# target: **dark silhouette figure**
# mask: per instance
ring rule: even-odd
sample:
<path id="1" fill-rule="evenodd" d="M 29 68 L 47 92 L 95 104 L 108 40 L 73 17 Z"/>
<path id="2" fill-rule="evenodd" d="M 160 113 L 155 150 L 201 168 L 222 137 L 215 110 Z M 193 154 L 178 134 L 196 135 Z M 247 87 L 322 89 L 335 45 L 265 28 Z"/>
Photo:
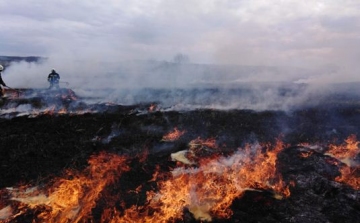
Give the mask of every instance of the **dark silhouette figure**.
<path id="1" fill-rule="evenodd" d="M 53 68 L 51 72 L 48 76 L 48 81 L 50 84 L 49 90 L 50 89 L 54 88 L 59 89 L 59 84 L 60 76 Z"/>

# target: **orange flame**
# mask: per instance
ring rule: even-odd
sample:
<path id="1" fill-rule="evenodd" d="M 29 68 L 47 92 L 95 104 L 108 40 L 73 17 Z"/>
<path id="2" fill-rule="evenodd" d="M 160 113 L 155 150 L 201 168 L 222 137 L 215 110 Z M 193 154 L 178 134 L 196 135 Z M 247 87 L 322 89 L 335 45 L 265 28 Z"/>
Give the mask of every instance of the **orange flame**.
<path id="1" fill-rule="evenodd" d="M 147 202 L 142 205 L 127 207 L 120 199 L 120 204 L 125 210 L 119 211 L 114 205 L 105 207 L 101 217 L 101 222 L 170 222 L 181 218 L 185 207 L 200 221 L 211 221 L 213 217 L 222 218 L 228 218 L 233 214 L 229 208 L 234 199 L 241 197 L 246 190 L 257 190 L 262 189 L 274 191 L 278 198 L 290 196 L 289 186 L 284 183 L 276 171 L 277 154 L 285 147 L 282 142 L 278 141 L 275 146 L 267 145 L 248 145 L 243 149 L 239 148 L 234 154 L 228 157 L 212 156 L 200 160 L 198 167 L 177 167 L 170 173 L 159 172 L 161 167 L 157 166 L 152 179 L 147 182 L 157 182 L 158 190 L 146 192 Z M 13 217 L 23 214 L 28 209 L 37 209 L 36 222 L 93 222 L 92 211 L 106 185 L 113 184 L 120 176 L 124 172 L 129 170 L 126 157 L 105 153 L 101 153 L 89 159 L 89 167 L 82 172 L 68 171 L 65 178 L 56 179 L 47 191 L 36 188 L 25 191 L 12 193 L 14 200 L 20 203 Z M 138 186 L 132 192 L 139 193 L 143 188 Z M 208 145 L 214 146 L 213 140 L 201 142 L 213 142 Z M 9 211 L 10 207 L 6 207 L 1 210 Z"/>
<path id="2" fill-rule="evenodd" d="M 43 111 L 43 114 L 48 115 L 53 115 L 56 107 L 55 106 L 51 106 L 51 107 Z"/>
<path id="3" fill-rule="evenodd" d="M 278 153 L 287 146 L 278 139 L 275 145 L 265 144 L 246 145 L 244 148 L 240 148 L 229 157 L 215 155 L 199 158 L 196 166 L 179 166 L 170 172 L 162 172 L 160 165 L 156 166 L 151 179 L 145 183 L 158 185 L 156 189 L 146 191 L 146 202 L 128 207 L 120 197 L 115 198 L 108 197 L 111 201 L 104 209 L 100 216 L 101 222 L 172 222 L 182 218 L 184 209 L 188 209 L 199 221 L 210 221 L 214 218 L 229 218 L 232 214 L 230 207 L 234 200 L 240 198 L 247 190 L 266 191 L 272 191 L 275 198 L 280 199 L 290 196 L 290 187 L 295 185 L 292 181 L 287 185 L 278 173 L 276 167 Z M 47 189 L 36 188 L 38 187 L 14 189 L 8 192 L 12 197 L 11 202 L 0 199 L 0 220 L 8 222 L 32 209 L 36 218 L 32 222 L 95 222 L 92 213 L 98 201 L 104 194 L 105 187 L 114 183 L 125 172 L 130 170 L 127 157 L 105 153 L 90 157 L 89 166 L 81 172 L 68 170 L 63 178 L 54 179 Z M 354 158 L 359 154 L 359 143 L 354 135 L 350 135 L 341 146 L 329 145 L 329 152 L 339 159 Z M 336 178 L 337 181 L 350 185 L 356 189 L 360 190 L 360 179 L 354 176 L 360 171 L 359 167 L 341 165 L 342 176 Z M 216 143 L 215 139 L 205 139 L 198 138 L 189 142 L 190 151 L 201 151 L 201 149 L 221 149 Z M 141 185 L 137 185 L 134 189 L 128 192 L 139 194 L 148 187 Z M 313 151 L 301 152 L 300 157 L 305 158 L 311 155 Z M 138 157 L 140 161 L 144 162 L 147 156 L 147 149 L 143 156 Z M 121 211 L 114 204 L 114 198 L 118 202 L 122 209 Z M 7 197 L 4 191 L 0 191 L 1 197 Z"/>
<path id="4" fill-rule="evenodd" d="M 340 169 L 341 175 L 341 176 L 336 177 L 335 180 L 339 182 L 344 183 L 348 185 L 357 190 L 360 190 L 360 176 L 359 178 L 360 169 L 359 167 L 353 168 L 352 168 L 348 166 L 345 166 Z M 356 174 L 357 173 L 359 174 Z"/>
<path id="5" fill-rule="evenodd" d="M 86 109 L 74 111 L 68 110 L 64 107 L 57 107 L 54 105 L 51 106 L 42 110 L 36 109 L 29 111 L 29 116 L 33 118 L 36 117 L 43 115 L 47 115 L 52 116 L 57 115 L 61 116 L 62 115 L 71 115 L 69 116 L 83 115 L 87 113 L 96 113 L 96 111 L 91 111 L 90 109 Z"/>
<path id="6" fill-rule="evenodd" d="M 151 191 L 147 193 L 148 197 L 148 205 L 144 206 L 133 206 L 125 211 L 124 216 L 113 217 L 109 222 L 163 222 L 172 221 L 175 219 L 181 219 L 184 208 L 188 208 L 193 213 L 197 219 L 204 221 L 210 221 L 214 215 L 219 218 L 229 218 L 233 212 L 229 208 L 234 199 L 239 198 L 247 189 L 251 188 L 255 189 L 260 188 L 272 190 L 286 197 L 290 195 L 289 187 L 281 180 L 281 177 L 276 175 L 276 167 L 277 153 L 285 147 L 279 140 L 274 148 L 267 147 L 267 153 L 261 152 L 260 145 L 254 146 L 248 145 L 244 150 L 240 150 L 230 157 L 220 157 L 204 160 L 198 168 L 187 168 L 183 167 L 174 169 L 168 179 L 158 182 L 159 190 L 157 193 Z"/>
<path id="7" fill-rule="evenodd" d="M 300 157 L 305 158 L 307 158 L 313 154 L 313 151 L 308 151 L 300 153 Z"/>
<path id="8" fill-rule="evenodd" d="M 327 152 L 331 154 L 335 157 L 339 159 L 350 158 L 355 158 L 358 153 L 359 155 L 360 150 L 359 149 L 359 143 L 357 140 L 356 135 L 352 134 L 346 140 L 345 138 L 345 143 L 339 146 L 333 145 L 332 143 L 329 147 L 329 151 Z"/>
<path id="9" fill-rule="evenodd" d="M 186 130 L 182 131 L 179 130 L 175 127 L 173 131 L 163 136 L 162 141 L 175 141 L 179 139 L 186 131 L 184 131 Z"/>
<path id="10" fill-rule="evenodd" d="M 39 208 L 43 206 L 47 207 L 44 212 L 40 213 L 37 217 L 41 222 L 60 223 L 64 222 L 80 222 L 87 218 L 91 219 L 91 210 L 95 207 L 96 202 L 105 186 L 112 183 L 124 172 L 130 170 L 126 163 L 127 158 L 113 154 L 101 153 L 99 155 L 90 157 L 89 166 L 83 173 L 77 173 L 74 171 L 68 171 L 66 174 L 66 178 L 57 179 L 47 192 L 37 189 L 34 190 L 31 194 L 27 193 L 16 193 L 12 199 L 22 203 L 24 207 L 19 207 L 20 211 L 25 208 Z"/>
<path id="11" fill-rule="evenodd" d="M 330 145 L 328 153 L 329 153 L 346 165 L 342 165 L 340 170 L 341 176 L 336 177 L 335 180 L 339 182 L 347 184 L 354 188 L 354 189 L 359 190 L 360 188 L 360 165 L 353 160 L 360 152 L 359 145 L 360 141 L 357 141 L 356 135 L 352 134 L 346 139 L 344 143 L 339 146 L 334 145 Z"/>
<path id="12" fill-rule="evenodd" d="M 61 108 L 60 111 L 59 109 L 57 113 L 61 115 L 62 114 L 67 114 L 67 110 L 65 108 Z"/>

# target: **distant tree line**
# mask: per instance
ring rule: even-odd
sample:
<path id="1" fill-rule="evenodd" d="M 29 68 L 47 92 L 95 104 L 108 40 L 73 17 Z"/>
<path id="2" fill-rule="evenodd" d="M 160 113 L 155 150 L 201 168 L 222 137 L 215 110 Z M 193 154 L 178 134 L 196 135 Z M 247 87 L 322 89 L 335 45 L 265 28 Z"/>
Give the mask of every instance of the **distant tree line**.
<path id="1" fill-rule="evenodd" d="M 179 53 L 175 55 L 173 59 L 173 62 L 178 63 L 189 63 L 190 61 L 189 56 L 188 56 L 185 54 Z"/>
<path id="2" fill-rule="evenodd" d="M 5 68 L 9 66 L 13 62 L 22 62 L 35 63 L 39 63 L 46 59 L 47 58 L 36 56 L 29 56 L 25 57 L 17 56 L 0 56 L 0 64 L 4 66 Z"/>

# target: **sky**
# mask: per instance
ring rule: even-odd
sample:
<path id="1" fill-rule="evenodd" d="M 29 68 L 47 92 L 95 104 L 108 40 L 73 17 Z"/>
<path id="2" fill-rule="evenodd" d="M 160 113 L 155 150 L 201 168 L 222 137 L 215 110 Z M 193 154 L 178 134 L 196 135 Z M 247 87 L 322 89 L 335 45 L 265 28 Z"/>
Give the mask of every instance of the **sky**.
<path id="1" fill-rule="evenodd" d="M 142 60 L 170 61 L 179 53 L 186 55 L 192 63 L 207 64 L 222 64 L 264 66 L 285 66 L 324 70 L 316 76 L 303 77 L 307 80 L 358 81 L 358 58 L 360 58 L 360 0 L 331 0 L 309 1 L 287 0 L 169 0 L 75 0 L 0 0 L 0 55 L 17 56 L 41 56 L 51 58 L 47 67 L 32 67 L 33 72 L 49 72 L 52 66 L 88 72 L 101 73 L 104 67 L 103 61 L 112 62 Z M 8 72 L 19 72 L 30 68 L 26 67 Z M 257 79 L 264 78 L 260 75 Z"/>

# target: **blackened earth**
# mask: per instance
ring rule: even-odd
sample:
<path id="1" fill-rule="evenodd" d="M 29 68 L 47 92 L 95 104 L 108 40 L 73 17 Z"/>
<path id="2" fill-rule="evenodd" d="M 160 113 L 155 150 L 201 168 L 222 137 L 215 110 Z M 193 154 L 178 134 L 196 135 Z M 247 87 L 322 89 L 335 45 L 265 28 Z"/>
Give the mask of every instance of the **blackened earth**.
<path id="1" fill-rule="evenodd" d="M 344 184 L 335 182 L 335 177 L 340 175 L 338 166 L 328 160 L 334 159 L 319 151 L 314 151 L 309 158 L 301 158 L 300 153 L 309 149 L 297 145 L 304 142 L 319 145 L 326 145 L 330 143 L 341 144 L 351 134 L 360 135 L 360 106 L 355 104 L 345 105 L 341 104 L 321 105 L 288 111 L 271 111 L 233 110 L 224 111 L 216 110 L 170 111 L 147 111 L 151 104 L 142 104 L 133 106 L 103 105 L 100 113 L 71 114 L 45 114 L 34 117 L 26 116 L 0 119 L 0 188 L 10 187 L 22 184 L 37 184 L 51 180 L 54 176 L 60 176 L 65 169 L 83 169 L 88 166 L 87 161 L 91 155 L 104 151 L 127 155 L 132 158 L 130 171 L 121 176 L 122 193 L 114 184 L 111 189 L 115 195 L 122 195 L 128 206 L 144 203 L 146 198 L 145 191 L 156 188 L 155 182 L 149 182 L 158 165 L 164 171 L 170 171 L 176 164 L 170 160 L 170 153 L 186 149 L 190 141 L 199 137 L 203 139 L 215 138 L 224 156 L 248 143 L 263 142 L 274 143 L 279 138 L 290 146 L 278 155 L 278 170 L 286 182 L 294 182 L 289 198 L 279 200 L 274 197 L 271 191 L 247 191 L 242 197 L 235 200 L 231 207 L 234 213 L 230 219 L 214 219 L 215 222 L 360 222 L 360 192 Z M 161 141 L 163 136 L 175 128 L 186 131 L 179 140 L 172 142 Z M 93 212 L 94 219 L 99 221 L 104 198 L 100 198 Z M 16 217 L 12 222 L 30 222 L 34 216 L 30 214 Z M 178 222 L 196 222 L 188 211 L 184 209 L 184 220 Z M 123 192 L 133 190 L 142 184 L 143 192 L 137 195 Z M 149 152 L 146 161 L 139 162 L 145 150 Z"/>

